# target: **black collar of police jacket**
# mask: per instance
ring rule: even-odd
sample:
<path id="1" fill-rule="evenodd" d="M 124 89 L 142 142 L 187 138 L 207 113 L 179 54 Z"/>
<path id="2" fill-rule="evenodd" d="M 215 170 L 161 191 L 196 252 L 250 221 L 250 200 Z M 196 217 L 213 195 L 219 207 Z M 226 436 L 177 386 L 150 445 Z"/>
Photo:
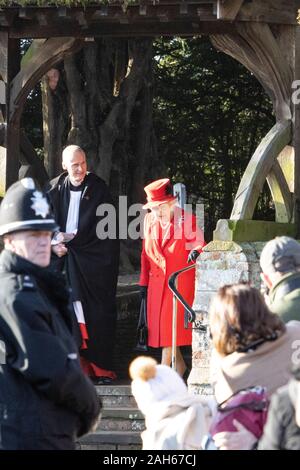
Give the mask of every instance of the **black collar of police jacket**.
<path id="1" fill-rule="evenodd" d="M 64 318 L 69 328 L 72 329 L 71 313 L 69 309 L 70 298 L 70 294 L 66 284 L 65 278 L 63 274 L 50 268 L 43 268 L 8 250 L 4 249 L 0 256 L 0 272 L 10 272 L 19 275 L 28 275 L 34 277 L 35 280 L 38 286 L 46 295 L 51 302 L 54 303 Z"/>

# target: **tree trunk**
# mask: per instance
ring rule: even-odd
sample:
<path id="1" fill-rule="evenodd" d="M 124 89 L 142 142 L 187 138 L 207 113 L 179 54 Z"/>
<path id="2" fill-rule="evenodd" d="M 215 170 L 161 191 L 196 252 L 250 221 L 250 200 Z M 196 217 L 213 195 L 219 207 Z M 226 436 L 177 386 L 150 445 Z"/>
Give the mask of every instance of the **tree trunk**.
<path id="1" fill-rule="evenodd" d="M 109 186 L 115 203 L 120 195 L 128 195 L 128 204 L 144 201 L 145 197 L 143 189 L 145 183 L 162 173 L 162 163 L 158 160 L 152 117 L 152 39 L 98 39 L 86 43 L 85 47 L 78 53 L 68 57 L 59 67 L 59 79 L 57 83 L 51 81 L 51 73 L 44 79 L 43 99 L 44 139 L 46 155 L 45 161 L 51 179 L 61 172 L 61 151 L 66 144 L 79 144 L 86 152 L 89 169 L 104 179 Z M 138 267 L 140 246 L 137 242 L 127 240 L 122 243 L 120 269 L 125 272 L 129 272 Z"/>
<path id="2" fill-rule="evenodd" d="M 82 51 L 66 59 L 60 68 L 60 79 L 54 90 L 44 80 L 43 99 L 44 133 L 47 169 L 51 178 L 61 172 L 61 150 L 67 144 L 78 144 L 86 151 L 89 169 L 99 175 L 109 184 L 115 200 L 121 194 L 128 195 L 130 202 L 142 202 L 144 198 L 143 187 L 145 182 L 159 173 L 161 165 L 155 166 L 158 162 L 152 117 L 152 39 L 99 39 L 87 42 Z"/>
<path id="3" fill-rule="evenodd" d="M 67 101 L 66 90 L 64 80 L 60 79 L 55 89 L 51 90 L 48 81 L 48 77 L 44 76 L 41 84 L 42 94 L 43 122 L 44 146 L 45 155 L 44 158 L 44 163 L 50 179 L 51 179 L 57 175 L 62 171 L 61 160 L 62 149 L 66 139 L 69 119 L 69 111 Z"/>

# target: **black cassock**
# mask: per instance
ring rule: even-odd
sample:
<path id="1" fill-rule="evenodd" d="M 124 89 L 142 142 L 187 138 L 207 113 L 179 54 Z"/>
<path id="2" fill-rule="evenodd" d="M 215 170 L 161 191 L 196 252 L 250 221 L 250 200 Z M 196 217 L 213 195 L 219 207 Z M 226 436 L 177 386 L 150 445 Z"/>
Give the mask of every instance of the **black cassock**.
<path id="1" fill-rule="evenodd" d="M 119 239 L 98 239 L 96 232 L 97 223 L 104 217 L 97 216 L 96 212 L 99 205 L 105 203 L 113 203 L 107 186 L 103 180 L 93 173 L 87 173 L 82 186 L 82 192 L 79 210 L 78 230 L 74 239 L 67 243 L 68 253 L 61 258 L 53 256 L 53 263 L 60 269 L 65 271 L 72 290 L 72 301 L 81 300 L 89 339 L 87 341 L 88 348 L 81 350 L 81 355 L 86 359 L 102 369 L 113 370 L 113 350 L 115 335 L 117 311 L 116 306 L 116 291 L 119 261 Z M 51 181 L 51 188 L 48 192 L 56 220 L 60 227 L 60 231 L 65 232 L 70 199 L 70 180 L 66 172 Z"/>

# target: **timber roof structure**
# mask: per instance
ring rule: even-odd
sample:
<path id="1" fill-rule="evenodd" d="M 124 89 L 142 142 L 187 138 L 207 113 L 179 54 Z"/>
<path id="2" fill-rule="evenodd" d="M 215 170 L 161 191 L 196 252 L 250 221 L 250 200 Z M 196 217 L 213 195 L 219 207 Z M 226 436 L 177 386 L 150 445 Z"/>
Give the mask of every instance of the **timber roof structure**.
<path id="1" fill-rule="evenodd" d="M 10 38 L 42 38 L 64 36 L 89 37 L 110 35 L 119 36 L 139 36 L 176 35 L 191 36 L 201 34 L 219 34 L 234 33 L 236 23 L 251 21 L 293 25 L 297 23 L 297 9 L 294 2 L 281 0 L 270 1 L 252 0 L 103 0 L 58 0 L 49 2 L 42 0 L 24 0 L 17 2 L 5 0 L 0 0 L 0 30 L 9 30 Z"/>
<path id="2" fill-rule="evenodd" d="M 217 49 L 235 58 L 256 76 L 272 100 L 276 123 L 256 149 L 246 169 L 237 192 L 231 216 L 231 220 L 251 220 L 260 194 L 266 179 L 271 190 L 276 210 L 276 218 L 278 222 L 290 223 L 296 210 L 297 223 L 300 228 L 300 106 L 294 102 L 294 86 L 300 78 L 300 27 L 298 23 L 298 1 L 294 0 L 142 0 L 138 1 L 128 0 L 57 0 L 52 2 L 23 0 L 19 2 L 0 0 L 0 104 L 2 108 L 2 148 L 0 143 L 0 167 L 2 154 L 2 171 L 0 175 L 0 182 L 4 190 L 19 178 L 20 154 L 27 156 L 23 158 L 29 168 L 35 168 L 37 174 L 42 174 L 37 165 L 38 159 L 20 130 L 20 120 L 28 94 L 47 72 L 57 64 L 83 47 L 86 40 L 91 40 L 95 37 L 149 38 L 159 36 L 190 36 L 209 35 L 212 43 Z M 286 152 L 295 169 L 292 182 L 287 179 L 276 157 L 282 152 Z M 21 62 L 20 41 L 23 37 L 34 39 L 26 54 L 27 60 Z M 293 184 L 294 192 L 292 196 L 289 184 Z"/>

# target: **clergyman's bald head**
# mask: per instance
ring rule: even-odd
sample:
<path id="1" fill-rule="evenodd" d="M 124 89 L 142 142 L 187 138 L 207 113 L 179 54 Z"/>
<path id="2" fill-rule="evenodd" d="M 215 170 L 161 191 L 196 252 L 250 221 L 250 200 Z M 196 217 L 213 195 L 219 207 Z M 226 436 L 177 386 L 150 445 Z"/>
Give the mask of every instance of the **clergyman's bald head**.
<path id="1" fill-rule="evenodd" d="M 70 179 L 71 184 L 75 186 L 79 186 L 83 181 L 86 175 L 87 171 L 87 165 L 85 152 L 79 146 L 75 145 L 70 145 L 64 149 L 62 156 L 62 165 L 63 169 L 67 171 Z"/>
<path id="2" fill-rule="evenodd" d="M 62 158 L 63 168 L 65 165 L 74 154 L 78 152 L 82 154 L 86 158 L 85 152 L 84 151 L 80 146 L 76 145 L 69 145 L 63 150 L 62 154 Z"/>

